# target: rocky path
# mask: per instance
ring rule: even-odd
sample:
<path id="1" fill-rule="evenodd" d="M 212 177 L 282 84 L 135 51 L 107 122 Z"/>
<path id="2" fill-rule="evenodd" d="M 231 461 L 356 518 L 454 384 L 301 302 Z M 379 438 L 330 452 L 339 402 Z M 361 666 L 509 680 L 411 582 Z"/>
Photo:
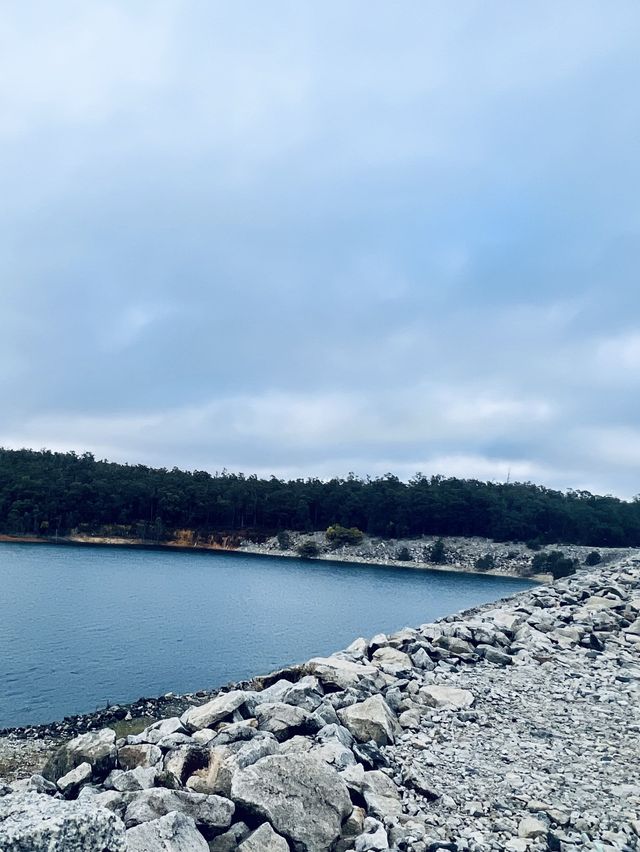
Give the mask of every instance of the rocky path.
<path id="1" fill-rule="evenodd" d="M 111 729 L 81 735 L 64 746 L 39 774 L 0 789 L 0 851 L 63 849 L 67 852 L 190 852 L 326 852 L 381 852 L 388 849 L 405 852 L 525 850 L 637 850 L 640 843 L 640 559 L 629 559 L 517 595 L 505 602 L 390 635 L 357 640 L 345 651 L 224 692 L 176 717 L 157 722 L 141 734 L 118 740 Z"/>

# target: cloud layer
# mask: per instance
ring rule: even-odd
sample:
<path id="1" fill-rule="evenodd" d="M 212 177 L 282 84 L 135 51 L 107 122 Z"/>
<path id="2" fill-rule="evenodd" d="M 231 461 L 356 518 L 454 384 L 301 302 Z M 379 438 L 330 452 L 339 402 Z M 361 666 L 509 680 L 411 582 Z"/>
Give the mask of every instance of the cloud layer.
<path id="1" fill-rule="evenodd" d="M 290 475 L 443 473 L 484 478 L 517 478 L 631 496 L 639 491 L 640 288 L 636 284 L 640 222 L 637 89 L 640 82 L 640 9 L 636 2 L 543 2 L 530 6 L 469 1 L 451 8 L 432 2 L 237 2 L 42 2 L 27 0 L 4 13 L 0 26 L 0 183 L 4 195 L 0 211 L 0 445 L 87 449 L 116 460 Z"/>

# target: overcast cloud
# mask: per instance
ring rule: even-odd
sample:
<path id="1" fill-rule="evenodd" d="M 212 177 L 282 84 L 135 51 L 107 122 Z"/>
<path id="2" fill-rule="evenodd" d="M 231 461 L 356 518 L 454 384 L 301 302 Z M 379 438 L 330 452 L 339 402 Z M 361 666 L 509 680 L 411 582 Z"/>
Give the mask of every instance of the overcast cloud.
<path id="1" fill-rule="evenodd" d="M 89 450 L 113 460 L 292 476 L 396 473 L 404 479 L 417 472 L 531 481 L 629 496 L 640 492 L 640 107 L 640 6 L 636 1 L 442 2 L 201 0 L 26 0 L 4 5 L 0 19 L 0 387 L 0 445 Z"/>

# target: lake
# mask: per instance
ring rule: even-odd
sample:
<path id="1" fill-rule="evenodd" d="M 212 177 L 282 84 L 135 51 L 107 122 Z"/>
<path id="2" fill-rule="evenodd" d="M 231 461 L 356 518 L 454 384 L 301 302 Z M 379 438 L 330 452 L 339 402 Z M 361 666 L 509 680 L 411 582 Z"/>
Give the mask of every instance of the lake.
<path id="1" fill-rule="evenodd" d="M 341 649 L 355 638 L 412 626 L 529 588 L 531 582 L 501 577 L 232 554 L 150 551 L 92 546 L 78 547 L 0 543 L 0 727 L 42 723 L 147 696 L 208 689 Z"/>

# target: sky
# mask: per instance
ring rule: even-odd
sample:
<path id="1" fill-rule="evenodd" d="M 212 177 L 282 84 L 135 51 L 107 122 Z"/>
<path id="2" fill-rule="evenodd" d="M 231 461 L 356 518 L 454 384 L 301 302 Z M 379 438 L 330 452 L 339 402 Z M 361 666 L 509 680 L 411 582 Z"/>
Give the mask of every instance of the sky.
<path id="1" fill-rule="evenodd" d="M 3 4 L 0 30 L 0 446 L 89 451 L 114 461 L 292 477 L 435 474 L 537 483 L 630 497 L 640 492 L 640 9 L 637 0 L 401 1 L 217 0 L 25 0 Z"/>

